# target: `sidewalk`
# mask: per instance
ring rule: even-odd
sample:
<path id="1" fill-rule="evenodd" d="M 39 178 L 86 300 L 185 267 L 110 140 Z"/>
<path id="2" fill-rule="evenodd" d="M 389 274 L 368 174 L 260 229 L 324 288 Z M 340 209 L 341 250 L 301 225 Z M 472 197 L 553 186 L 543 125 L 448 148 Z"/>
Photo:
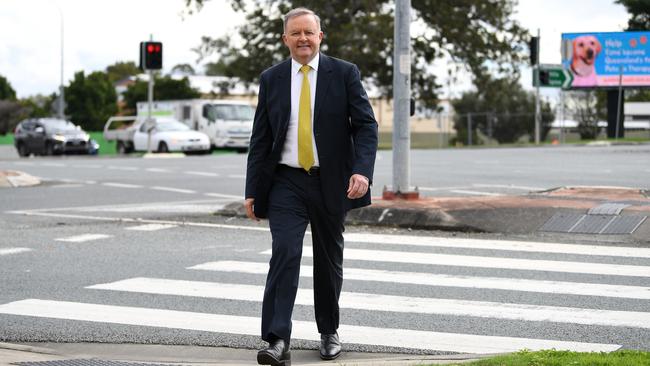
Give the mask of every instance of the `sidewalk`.
<path id="1" fill-rule="evenodd" d="M 5 366 L 21 362 L 49 362 L 42 365 L 71 366 L 105 366 L 109 365 L 122 366 L 122 362 L 185 365 L 201 364 L 201 366 L 218 365 L 256 365 L 256 350 L 236 349 L 221 347 L 178 346 L 158 345 L 112 344 L 95 344 L 83 343 L 77 344 L 63 343 L 59 344 L 51 343 L 27 345 L 0 343 L 0 366 Z M 327 362 L 320 360 L 317 350 L 292 350 L 292 365 L 324 365 L 333 364 L 337 365 L 382 366 L 397 366 L 460 363 L 472 361 L 484 356 L 467 354 L 434 356 L 399 354 L 363 353 L 344 353 L 335 361 Z"/>

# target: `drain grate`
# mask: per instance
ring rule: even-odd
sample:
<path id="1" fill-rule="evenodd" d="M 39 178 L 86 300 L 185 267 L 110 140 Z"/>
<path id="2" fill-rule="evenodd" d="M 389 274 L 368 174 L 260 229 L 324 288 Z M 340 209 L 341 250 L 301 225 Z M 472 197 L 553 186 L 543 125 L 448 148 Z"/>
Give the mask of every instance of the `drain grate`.
<path id="1" fill-rule="evenodd" d="M 623 216 L 609 215 L 600 215 L 555 213 L 538 231 L 549 232 L 569 233 L 590 234 L 632 234 L 647 218 L 647 216 L 643 216 L 627 215 Z"/>
<path id="2" fill-rule="evenodd" d="M 181 366 L 179 365 L 162 364 L 150 363 L 137 363 L 114 361 L 110 361 L 95 359 L 73 359 L 71 360 L 41 361 L 39 362 L 20 362 L 12 363 L 12 365 L 25 366 Z"/>

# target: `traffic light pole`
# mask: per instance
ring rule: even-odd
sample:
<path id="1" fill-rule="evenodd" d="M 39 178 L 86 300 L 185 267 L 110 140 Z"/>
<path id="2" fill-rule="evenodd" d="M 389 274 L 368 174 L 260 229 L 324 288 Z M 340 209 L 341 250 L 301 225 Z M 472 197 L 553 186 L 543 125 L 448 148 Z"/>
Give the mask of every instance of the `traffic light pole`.
<path id="1" fill-rule="evenodd" d="M 153 99 L 154 79 L 154 75 L 152 69 L 148 69 L 149 82 L 148 83 L 148 93 L 147 122 L 146 120 L 148 136 L 147 149 L 148 153 L 152 153 L 151 140 L 151 132 L 153 128 L 152 123 L 152 107 Z M 153 35 L 150 35 L 150 41 L 153 41 Z"/>
<path id="2" fill-rule="evenodd" d="M 540 54 L 539 50 L 540 50 L 539 44 L 541 44 L 540 31 L 538 27 L 537 34 L 538 39 L 537 46 L 537 58 L 535 67 L 537 70 L 537 79 L 538 77 L 536 89 L 535 114 L 535 144 L 538 145 L 540 144 L 540 130 L 541 118 L 540 95 L 540 82 L 539 78 L 540 72 L 540 67 L 539 62 Z"/>
<path id="3" fill-rule="evenodd" d="M 385 188 L 383 194 L 383 199 L 415 199 L 419 197 L 418 192 L 410 188 L 410 140 L 409 119 L 411 103 L 411 65 L 410 42 L 411 0 L 396 1 L 394 29 L 393 82 L 393 100 L 394 104 L 392 144 L 393 150 L 393 189 Z"/>

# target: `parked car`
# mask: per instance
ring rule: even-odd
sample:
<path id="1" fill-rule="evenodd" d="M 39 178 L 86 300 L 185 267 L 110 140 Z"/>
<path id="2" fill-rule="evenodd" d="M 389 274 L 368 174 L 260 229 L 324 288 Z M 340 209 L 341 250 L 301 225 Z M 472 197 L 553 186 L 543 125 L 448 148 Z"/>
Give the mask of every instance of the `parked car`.
<path id="1" fill-rule="evenodd" d="M 172 118 L 168 118 L 156 117 L 154 123 L 141 122 L 133 135 L 133 146 L 135 151 L 148 151 L 149 137 L 149 129 L 151 132 L 151 151 L 164 152 L 209 153 L 211 151 L 210 140 L 208 136 L 204 133 L 193 130 L 186 125 Z"/>
<path id="2" fill-rule="evenodd" d="M 38 155 L 54 155 L 67 153 L 88 154 L 94 153 L 98 150 L 99 146 L 94 140 L 91 140 L 89 134 L 84 131 L 78 126 L 69 121 L 52 118 L 40 118 L 36 119 L 27 119 L 20 122 L 16 127 L 14 133 L 14 144 L 18 152 L 21 157 L 27 157 L 31 154 Z"/>

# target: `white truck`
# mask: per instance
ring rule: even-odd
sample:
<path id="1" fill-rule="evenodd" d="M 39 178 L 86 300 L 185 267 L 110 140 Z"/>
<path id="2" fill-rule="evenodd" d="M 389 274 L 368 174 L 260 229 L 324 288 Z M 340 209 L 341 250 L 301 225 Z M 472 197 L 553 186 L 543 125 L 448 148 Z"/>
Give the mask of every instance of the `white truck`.
<path id="1" fill-rule="evenodd" d="M 244 152 L 248 150 L 253 123 L 255 109 L 250 103 L 228 100 L 202 99 L 156 101 L 152 103 L 152 116 L 168 116 L 187 124 L 190 128 L 208 134 L 213 148 L 226 148 Z M 148 116 L 148 102 L 137 102 L 137 116 L 142 117 Z"/>

